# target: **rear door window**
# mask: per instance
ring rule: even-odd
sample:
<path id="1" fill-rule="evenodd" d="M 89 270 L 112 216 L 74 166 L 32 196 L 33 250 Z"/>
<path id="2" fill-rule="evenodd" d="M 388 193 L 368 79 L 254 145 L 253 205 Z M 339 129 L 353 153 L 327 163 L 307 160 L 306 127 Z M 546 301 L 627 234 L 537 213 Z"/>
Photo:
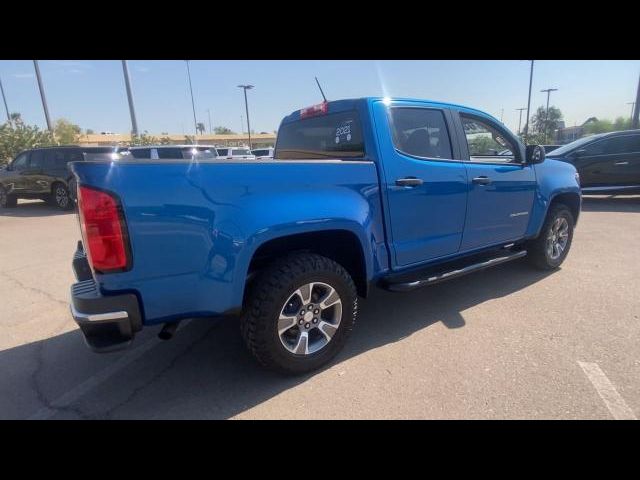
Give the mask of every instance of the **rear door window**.
<path id="1" fill-rule="evenodd" d="M 453 154 L 443 112 L 435 109 L 408 107 L 397 107 L 390 110 L 390 117 L 394 143 L 397 149 L 409 155 L 425 158 L 434 158 L 451 159 Z"/>
<path id="2" fill-rule="evenodd" d="M 227 156 L 228 154 L 228 149 L 217 149 L 217 152 L 219 156 Z"/>
<path id="3" fill-rule="evenodd" d="M 282 125 L 279 131 L 274 157 L 280 160 L 329 159 L 359 159 L 365 157 L 365 151 L 360 120 L 356 111 L 346 111 L 298 120 Z"/>
<path id="4" fill-rule="evenodd" d="M 36 150 L 32 152 L 30 160 L 29 168 L 33 170 L 41 170 L 44 166 L 44 162 L 45 152 L 42 150 Z"/>

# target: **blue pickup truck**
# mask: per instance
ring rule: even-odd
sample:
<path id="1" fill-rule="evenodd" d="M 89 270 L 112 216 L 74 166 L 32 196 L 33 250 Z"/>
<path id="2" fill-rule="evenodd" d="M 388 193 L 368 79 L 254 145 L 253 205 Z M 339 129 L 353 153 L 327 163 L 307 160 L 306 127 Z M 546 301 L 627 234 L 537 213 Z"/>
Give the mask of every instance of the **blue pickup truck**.
<path id="1" fill-rule="evenodd" d="M 572 164 L 546 159 L 541 146 L 525 146 L 505 126 L 491 116 L 472 108 L 430 101 L 384 97 L 329 101 L 291 113 L 280 124 L 273 160 L 176 159 L 75 162 L 70 167 L 77 180 L 79 220 L 82 236 L 72 263 L 78 282 L 71 287 L 71 311 L 89 346 L 96 351 L 111 351 L 127 346 L 144 326 L 164 324 L 159 336 L 170 339 L 181 319 L 230 315 L 239 317 L 240 331 L 250 351 L 265 366 L 292 374 L 313 370 L 330 361 L 343 346 L 356 320 L 359 297 L 366 298 L 372 286 L 403 292 L 524 257 L 540 269 L 555 269 L 563 262 L 569 250 L 581 206 L 580 180 Z"/>

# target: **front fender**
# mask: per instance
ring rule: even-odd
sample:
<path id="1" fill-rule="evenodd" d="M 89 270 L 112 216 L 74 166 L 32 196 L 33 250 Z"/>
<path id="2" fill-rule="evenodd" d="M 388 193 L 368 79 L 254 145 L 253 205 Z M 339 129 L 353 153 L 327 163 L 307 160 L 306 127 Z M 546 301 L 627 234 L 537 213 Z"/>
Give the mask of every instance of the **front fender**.
<path id="1" fill-rule="evenodd" d="M 544 223 L 548 210 L 554 199 L 561 195 L 568 194 L 577 196 L 578 206 L 581 204 L 581 189 L 576 177 L 576 170 L 574 166 L 568 163 L 551 159 L 547 159 L 543 163 L 535 165 L 536 176 L 538 185 L 534 202 L 531 220 L 527 232 L 527 237 L 532 238 L 537 237 Z"/>

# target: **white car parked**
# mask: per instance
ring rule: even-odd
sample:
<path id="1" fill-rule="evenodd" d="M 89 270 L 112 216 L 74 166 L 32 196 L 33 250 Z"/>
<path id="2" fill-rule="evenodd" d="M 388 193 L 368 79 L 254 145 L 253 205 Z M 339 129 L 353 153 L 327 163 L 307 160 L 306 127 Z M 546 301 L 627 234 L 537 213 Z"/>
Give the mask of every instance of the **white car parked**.
<path id="1" fill-rule="evenodd" d="M 223 159 L 236 160 L 255 160 L 256 158 L 247 147 L 220 147 L 216 148 L 219 158 Z"/>
<path id="2" fill-rule="evenodd" d="M 274 148 L 272 147 L 267 147 L 269 148 L 255 149 L 250 152 L 255 156 L 257 160 L 272 160 L 274 157 Z"/>

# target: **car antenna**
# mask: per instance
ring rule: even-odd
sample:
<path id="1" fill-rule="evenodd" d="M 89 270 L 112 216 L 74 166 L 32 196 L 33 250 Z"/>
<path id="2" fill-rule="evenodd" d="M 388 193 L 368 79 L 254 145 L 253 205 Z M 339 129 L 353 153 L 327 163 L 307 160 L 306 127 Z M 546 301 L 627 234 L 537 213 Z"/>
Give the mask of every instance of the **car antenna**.
<path id="1" fill-rule="evenodd" d="M 327 102 L 326 96 L 325 96 L 323 91 L 318 80 L 317 76 L 316 75 L 315 80 L 322 95 L 325 103 Z"/>

